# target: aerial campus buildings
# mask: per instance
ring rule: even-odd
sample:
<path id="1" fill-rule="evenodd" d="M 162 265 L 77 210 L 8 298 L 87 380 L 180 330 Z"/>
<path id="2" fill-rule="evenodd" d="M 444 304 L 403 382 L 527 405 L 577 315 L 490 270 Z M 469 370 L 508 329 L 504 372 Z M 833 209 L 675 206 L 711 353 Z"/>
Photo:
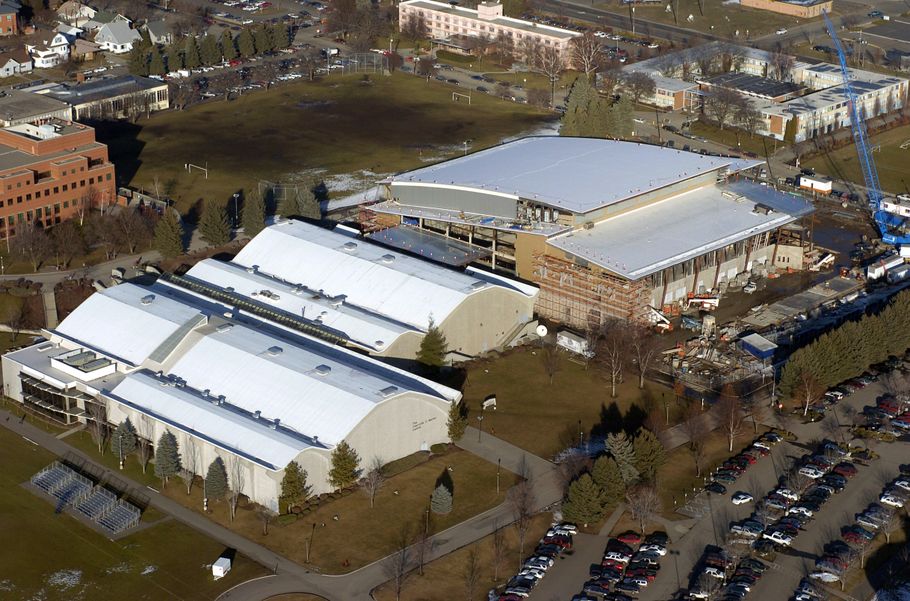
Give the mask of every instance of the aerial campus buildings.
<path id="1" fill-rule="evenodd" d="M 810 64 L 779 53 L 717 42 L 627 65 L 622 70 L 627 73 L 640 72 L 649 75 L 655 82 L 655 93 L 644 101 L 662 108 L 695 112 L 701 110 L 705 96 L 711 89 L 721 87 L 734 90 L 750 100 L 762 116 L 762 121 L 756 132 L 782 140 L 801 142 L 850 126 L 850 112 L 847 104 L 841 71 L 838 66 L 825 63 Z M 851 68 L 849 72 L 862 114 L 868 119 L 894 111 L 907 105 L 908 79 L 900 77 Z"/>
<path id="2" fill-rule="evenodd" d="M 754 160 L 703 155 L 654 145 L 599 139 L 532 136 L 389 178 L 383 182 L 385 200 L 373 205 L 363 218 L 368 235 L 414 251 L 428 246 L 427 236 L 461 249 L 465 259 L 501 273 L 517 276 L 541 287 L 536 309 L 540 316 L 585 329 L 610 317 L 647 322 L 655 309 L 670 311 L 693 295 L 722 290 L 733 282 L 771 268 L 802 268 L 803 245 L 790 243 L 794 222 L 813 210 L 801 197 L 785 194 L 742 177 L 742 173 L 762 163 Z"/>
<path id="3" fill-rule="evenodd" d="M 494 274 L 454 270 L 375 245 L 346 230 L 330 231 L 300 222 L 283 221 L 264 230 L 230 262 L 204 260 L 182 275 L 165 275 L 148 284 L 124 283 L 92 295 L 55 328 L 43 331 L 44 341 L 2 356 L 4 394 L 65 425 L 97 419 L 116 424 L 128 417 L 142 437 L 155 443 L 167 428 L 178 438 L 185 468 L 200 475 L 217 455 L 227 463 L 230 477 L 250 499 L 275 509 L 284 466 L 294 459 L 307 471 L 315 493 L 331 490 L 327 480 L 332 450 L 344 439 L 358 452 L 365 466 L 376 457 L 388 462 L 446 440 L 449 405 L 460 400 L 459 392 L 404 371 L 376 358 L 412 358 L 431 321 L 447 334 L 454 358 L 466 357 L 507 344 L 530 327 L 537 288 Z"/>

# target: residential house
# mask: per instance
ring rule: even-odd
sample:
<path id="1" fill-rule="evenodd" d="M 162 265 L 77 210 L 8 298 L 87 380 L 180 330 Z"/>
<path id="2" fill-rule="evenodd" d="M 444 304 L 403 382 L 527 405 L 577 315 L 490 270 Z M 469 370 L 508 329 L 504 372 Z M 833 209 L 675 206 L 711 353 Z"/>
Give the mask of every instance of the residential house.
<path id="1" fill-rule="evenodd" d="M 139 32 L 131 28 L 128 23 L 121 21 L 113 21 L 100 27 L 96 32 L 94 42 L 99 45 L 100 49 L 109 51 L 115 54 L 120 54 L 128 52 L 132 49 L 133 43 L 141 39 Z"/>
<path id="2" fill-rule="evenodd" d="M 49 30 L 38 30 L 25 42 L 25 47 L 32 58 L 36 69 L 53 67 L 67 60 L 70 54 L 70 42 L 64 34 Z"/>
<path id="3" fill-rule="evenodd" d="M 72 50 L 72 56 L 74 61 L 89 61 L 94 59 L 97 53 L 101 51 L 99 44 L 80 38 L 75 40 Z"/>
<path id="4" fill-rule="evenodd" d="M 71 44 L 75 42 L 76 39 L 81 37 L 84 31 L 80 28 L 62 23 L 58 23 L 54 30 L 55 32 L 63 34 Z"/>
<path id="5" fill-rule="evenodd" d="M 33 62 L 28 53 L 23 49 L 19 49 L 9 52 L 0 53 L 0 77 L 4 78 L 23 73 L 28 73 L 32 71 L 33 66 Z"/>
<path id="6" fill-rule="evenodd" d="M 149 39 L 153 44 L 164 45 L 169 45 L 173 43 L 173 35 L 165 21 L 154 21 L 152 22 L 148 22 L 145 27 L 149 35 Z"/>
<path id="7" fill-rule="evenodd" d="M 130 25 L 132 21 L 126 17 L 117 13 L 113 13 L 105 11 L 98 11 L 90 20 L 86 21 L 82 27 L 87 31 L 95 31 L 99 29 L 104 25 L 116 22 L 122 22 Z"/>
<path id="8" fill-rule="evenodd" d="M 56 11 L 59 18 L 64 22 L 75 27 L 81 27 L 96 16 L 97 11 L 93 8 L 77 0 L 67 0 Z"/>
<path id="9" fill-rule="evenodd" d="M 18 21 L 18 12 L 19 8 L 17 5 L 4 2 L 0 6 L 0 36 L 10 36 L 19 34 Z"/>

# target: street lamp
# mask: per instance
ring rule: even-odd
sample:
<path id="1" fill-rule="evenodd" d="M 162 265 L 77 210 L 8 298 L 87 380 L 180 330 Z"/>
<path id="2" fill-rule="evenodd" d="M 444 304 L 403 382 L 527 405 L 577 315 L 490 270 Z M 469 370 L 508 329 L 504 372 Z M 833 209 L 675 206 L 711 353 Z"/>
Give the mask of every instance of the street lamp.
<path id="1" fill-rule="evenodd" d="M 234 193 L 233 196 L 234 215 L 233 222 L 233 226 L 236 230 L 238 223 L 238 205 L 239 193 Z"/>
<path id="2" fill-rule="evenodd" d="M 496 484 L 496 491 L 498 495 L 500 492 L 500 482 L 501 462 L 501 458 L 498 458 L 497 461 Z"/>
<path id="3" fill-rule="evenodd" d="M 432 494 L 429 497 L 428 505 L 425 511 L 426 518 L 425 525 L 425 537 L 428 537 L 429 533 L 429 524 L 430 514 L 432 499 Z"/>
<path id="4" fill-rule="evenodd" d="M 481 409 L 481 413 L 477 418 L 479 423 L 478 434 L 478 442 L 481 442 L 482 429 L 484 416 L 485 407 L 482 405 Z"/>
<path id="5" fill-rule="evenodd" d="M 578 420 L 579 442 L 579 448 L 583 447 L 583 436 L 582 423 L 580 419 Z"/>
<path id="6" fill-rule="evenodd" d="M 305 559 L 305 563 L 309 563 L 311 547 L 312 547 L 312 542 L 314 538 L 317 523 L 313 522 L 312 525 L 311 536 L 306 542 Z"/>

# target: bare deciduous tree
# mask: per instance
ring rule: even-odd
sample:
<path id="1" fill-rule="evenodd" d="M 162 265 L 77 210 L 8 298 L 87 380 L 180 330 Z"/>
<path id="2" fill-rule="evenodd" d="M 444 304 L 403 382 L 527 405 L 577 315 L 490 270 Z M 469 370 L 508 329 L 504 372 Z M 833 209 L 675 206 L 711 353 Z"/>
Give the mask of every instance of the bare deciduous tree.
<path id="1" fill-rule="evenodd" d="M 590 31 L 579 37 L 574 38 L 571 42 L 572 61 L 576 69 L 583 72 L 589 77 L 596 71 L 601 64 L 603 55 L 601 51 L 601 44 L 598 38 Z"/>
<path id="2" fill-rule="evenodd" d="M 373 458 L 364 476 L 361 481 L 361 486 L 365 493 L 368 497 L 370 502 L 370 507 L 373 508 L 376 495 L 385 483 L 386 478 L 383 472 L 383 461 L 379 456 Z"/>
<path id="3" fill-rule="evenodd" d="M 12 238 L 11 250 L 24 259 L 28 260 L 34 271 L 37 271 L 42 262 L 48 257 L 52 249 L 50 240 L 46 232 L 41 228 L 31 223 L 17 225 L 16 235 Z"/>
<path id="4" fill-rule="evenodd" d="M 73 201 L 75 213 L 78 217 L 79 225 L 83 226 L 87 215 L 99 201 L 101 197 L 100 191 L 94 186 L 89 186 L 84 192 Z"/>
<path id="5" fill-rule="evenodd" d="M 657 353 L 660 341 L 658 337 L 649 329 L 643 326 L 637 325 L 632 325 L 629 330 L 629 349 L 633 357 L 639 378 L 639 389 L 643 389 L 646 375 Z"/>
<path id="6" fill-rule="evenodd" d="M 263 536 L 267 536 L 269 531 L 269 526 L 271 522 L 277 514 L 272 510 L 264 506 L 259 506 L 256 512 L 261 524 Z"/>
<path id="7" fill-rule="evenodd" d="M 493 578 L 494 582 L 499 582 L 499 573 L 505 558 L 507 548 L 506 546 L 505 531 L 501 526 L 497 526 L 492 537 L 492 556 Z"/>
<path id="8" fill-rule="evenodd" d="M 409 541 L 410 537 L 407 526 L 403 526 L 396 540 L 395 546 L 392 553 L 383 561 L 383 571 L 385 575 L 392 583 L 394 588 L 396 601 L 400 601 L 402 589 L 410 568 L 411 562 Z"/>
<path id="9" fill-rule="evenodd" d="M 231 522 L 235 518 L 240 496 L 245 485 L 246 468 L 244 459 L 232 454 L 228 454 L 227 465 L 227 469 L 230 480 L 229 506 Z"/>
<path id="10" fill-rule="evenodd" d="M 552 108 L 555 104 L 555 88 L 565 67 L 561 52 L 552 46 L 544 46 L 538 53 L 535 68 L 537 70 L 547 78 L 550 85 L 550 105 Z"/>
<path id="11" fill-rule="evenodd" d="M 719 402 L 719 409 L 721 424 L 727 436 L 728 442 L 728 451 L 732 452 L 735 438 L 740 434 L 744 420 L 743 409 L 739 398 L 733 389 L 731 385 L 727 384 L 723 388 Z"/>
<path id="12" fill-rule="evenodd" d="M 182 462 L 184 469 L 184 473 L 183 477 L 185 482 L 187 494 L 188 496 L 191 492 L 195 476 L 200 469 L 200 450 L 195 436 L 187 434 L 184 438 L 184 442 L 182 446 L 183 452 Z"/>
<path id="13" fill-rule="evenodd" d="M 153 433 L 153 427 L 149 418 L 144 415 L 139 415 L 135 424 L 137 435 L 137 455 L 144 474 L 146 472 L 147 466 L 151 456 L 153 447 L 152 443 Z"/>
<path id="14" fill-rule="evenodd" d="M 707 427 L 701 413 L 693 402 L 687 407 L 683 417 L 682 428 L 688 439 L 688 448 L 692 454 L 695 465 L 697 477 L 701 477 L 702 466 L 702 462 L 704 458 L 704 439 L 707 433 Z"/>
<path id="15" fill-rule="evenodd" d="M 803 416 L 806 417 L 811 406 L 822 399 L 824 394 L 824 388 L 820 385 L 811 372 L 805 370 L 801 372 L 796 385 L 794 396 L 801 406 Z"/>
<path id="16" fill-rule="evenodd" d="M 617 394 L 617 387 L 622 380 L 624 370 L 628 356 L 628 325 L 619 320 L 612 319 L 604 323 L 602 330 L 602 335 L 597 352 L 597 356 L 606 369 L 611 388 L 611 398 L 615 398 Z"/>
<path id="17" fill-rule="evenodd" d="M 733 89 L 722 87 L 713 87 L 705 94 L 704 103 L 704 110 L 718 126 L 722 130 L 735 113 L 738 107 L 742 106 L 746 101 L 740 93 Z"/>
<path id="18" fill-rule="evenodd" d="M 632 516 L 639 524 L 640 532 L 644 534 L 645 526 L 651 521 L 653 517 L 660 509 L 660 498 L 656 488 L 653 484 L 639 484 L 627 490 L 626 495 L 626 499 L 627 505 Z"/>
<path id="19" fill-rule="evenodd" d="M 521 480 L 508 491 L 507 498 L 513 516 L 519 543 L 518 548 L 518 562 L 520 567 L 524 554 L 524 546 L 526 537 L 531 524 L 531 519 L 534 513 L 535 497 L 531 482 L 530 470 L 523 458 L 518 470 L 518 474 Z"/>
<path id="20" fill-rule="evenodd" d="M 90 401 L 85 402 L 85 408 L 88 415 L 87 427 L 92 439 L 97 445 L 99 453 L 104 454 L 105 447 L 108 431 L 106 409 L 103 403 Z"/>
<path id="21" fill-rule="evenodd" d="M 141 215 L 136 210 L 126 209 L 118 212 L 114 220 L 114 224 L 117 229 L 118 237 L 126 246 L 129 254 L 133 254 L 137 252 L 139 246 L 149 241 L 151 237 L 151 227 L 149 221 Z"/>
<path id="22" fill-rule="evenodd" d="M 548 378 L 548 383 L 552 386 L 555 375 L 561 370 L 561 358 L 559 354 L 557 346 L 554 344 L 544 344 L 541 349 L 541 361 Z"/>
<path id="23" fill-rule="evenodd" d="M 466 601 L 474 601 L 474 592 L 480 579 L 481 565 L 475 544 L 469 551 L 466 560 L 463 573 L 466 597 Z"/>

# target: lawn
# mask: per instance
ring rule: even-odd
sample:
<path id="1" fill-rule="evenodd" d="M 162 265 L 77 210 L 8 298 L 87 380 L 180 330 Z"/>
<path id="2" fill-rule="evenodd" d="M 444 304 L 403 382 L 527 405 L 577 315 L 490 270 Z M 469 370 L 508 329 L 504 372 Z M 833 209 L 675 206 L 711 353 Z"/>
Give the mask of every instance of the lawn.
<path id="1" fill-rule="evenodd" d="M 400 601 L 437 601 L 441 599 L 467 599 L 467 594 L 464 575 L 469 554 L 474 548 L 479 560 L 480 572 L 471 601 L 479 601 L 487 599 L 487 590 L 498 584 L 502 584 L 515 573 L 519 560 L 517 538 L 514 527 L 505 527 L 504 532 L 506 548 L 504 553 L 498 581 L 493 580 L 493 535 L 488 536 L 470 546 L 458 550 L 428 564 L 422 576 L 412 571 L 403 583 Z M 525 556 L 546 531 L 550 523 L 550 514 L 537 514 L 533 519 L 526 537 Z M 376 601 L 396 601 L 394 582 L 389 582 L 374 590 L 373 594 Z"/>
<path id="2" fill-rule="evenodd" d="M 471 423 L 476 426 L 475 416 L 479 415 L 481 402 L 489 395 L 494 394 L 497 400 L 497 410 L 484 412 L 483 429 L 544 458 L 552 458 L 557 452 L 578 441 L 580 430 L 586 438 L 599 429 L 605 419 L 611 419 L 603 408 L 614 402 L 624 415 L 632 405 L 641 401 L 642 393 L 638 388 L 638 378 L 630 372 L 618 390 L 617 399 L 611 399 L 609 384 L 600 367 L 593 363 L 587 368 L 562 352 L 560 367 L 551 384 L 544 368 L 539 348 L 526 347 L 513 350 L 495 359 L 474 361 L 469 366 L 463 395 L 471 413 Z M 645 386 L 659 403 L 661 394 L 674 395 L 670 389 L 648 382 Z"/>
<path id="3" fill-rule="evenodd" d="M 717 126 L 699 121 L 694 121 L 690 128 L 690 133 L 695 136 L 704 138 L 721 144 L 729 148 L 738 148 L 743 152 L 753 152 L 759 157 L 765 157 L 766 150 L 763 138 L 766 142 L 768 155 L 773 155 L 779 143 L 777 140 L 757 135 L 750 137 L 748 133 L 728 127 L 722 130 Z M 697 144 L 694 140 L 693 146 Z"/>
<path id="4" fill-rule="evenodd" d="M 160 113 L 135 124 L 99 125 L 99 138 L 110 145 L 111 158 L 117 163 L 120 181 L 150 191 L 172 196 L 183 211 L 199 198 L 227 200 L 235 191 L 255 189 L 260 180 L 292 182 L 318 171 L 335 193 L 368 187 L 384 174 L 402 171 L 456 155 L 468 139 L 473 150 L 499 143 L 502 139 L 538 127 L 549 115 L 537 109 L 479 94 L 470 104 L 453 102 L 450 88 L 397 72 L 390 76 L 333 76 L 317 82 L 297 82 L 247 94 L 230 101 L 216 100 L 184 110 Z M 199 170 L 187 174 L 184 164 L 208 165 L 208 180 Z"/>
<path id="5" fill-rule="evenodd" d="M 114 543 L 65 514 L 56 514 L 53 505 L 18 485 L 53 460 L 53 455 L 24 441 L 4 428 L 0 428 L 0 454 L 4 459 L 4 467 L 0 474 L 0 530 L 6 543 L 0 552 L 0 588 L 10 599 L 77 600 L 104 599 L 178 599 L 207 601 L 240 582 L 266 574 L 265 569 L 243 557 L 236 557 L 231 574 L 215 583 L 206 567 L 224 551 L 224 547 L 175 521 L 163 522 Z"/>
<path id="6" fill-rule="evenodd" d="M 719 0 L 702 0 L 703 16 L 699 8 L 699 0 L 679 0 L 678 5 L 680 27 L 737 39 L 742 42 L 773 33 L 778 27 L 791 27 L 794 23 L 793 17 L 767 11 L 746 8 Z M 673 13 L 665 11 L 667 4 L 662 2 L 651 5 L 635 5 L 635 33 L 644 36 L 650 35 L 647 21 L 674 24 Z M 597 8 L 629 17 L 629 10 L 625 7 L 620 7 L 612 1 L 599 0 L 594 4 Z M 692 15 L 692 21 L 688 20 L 688 15 Z M 626 26 L 631 30 L 631 23 Z"/>
<path id="7" fill-rule="evenodd" d="M 441 531 L 503 502 L 506 490 L 514 483 L 514 475 L 502 471 L 500 494 L 496 493 L 496 466 L 465 451 L 454 449 L 445 454 L 436 456 L 388 479 L 375 500 L 375 507 L 371 508 L 367 497 L 361 490 L 323 503 L 315 510 L 290 523 L 273 522 L 267 535 L 263 535 L 260 517 L 252 505 L 240 507 L 234 522 L 230 523 L 227 504 L 223 502 L 211 504 L 208 516 L 213 520 L 300 563 L 305 563 L 307 542 L 313 534 L 309 560 L 315 569 L 328 573 L 343 573 L 356 569 L 394 552 L 396 541 L 405 529 L 412 536 L 426 528 L 428 500 L 437 480 L 448 466 L 454 485 L 454 509 L 445 516 L 430 514 L 429 528 L 431 533 Z M 202 507 L 201 490 L 196 486 L 189 497 L 179 482 L 171 485 L 163 492 L 176 500 L 196 510 Z"/>
<path id="8" fill-rule="evenodd" d="M 876 164 L 882 189 L 895 194 L 910 193 L 906 180 L 910 174 L 907 167 L 910 162 L 910 148 L 900 149 L 901 144 L 910 140 L 910 125 L 904 125 L 871 137 L 870 147 L 880 146 L 880 150 L 871 154 Z M 823 154 L 804 163 L 805 166 L 815 168 L 818 172 L 837 178 L 859 183 L 864 181 L 855 145 L 851 144 L 827 154 Z"/>

